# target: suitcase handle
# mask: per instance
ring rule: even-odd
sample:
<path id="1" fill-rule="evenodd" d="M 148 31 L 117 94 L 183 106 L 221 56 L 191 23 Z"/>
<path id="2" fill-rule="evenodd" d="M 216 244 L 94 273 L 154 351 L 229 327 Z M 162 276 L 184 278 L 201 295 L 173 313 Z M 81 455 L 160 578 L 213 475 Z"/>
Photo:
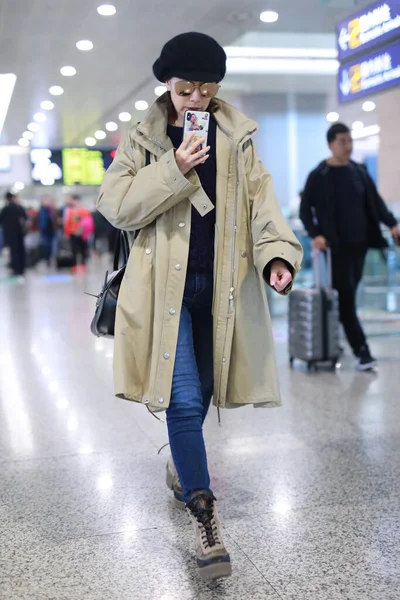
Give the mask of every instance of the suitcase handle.
<path id="1" fill-rule="evenodd" d="M 326 251 L 322 251 L 314 249 L 312 253 L 312 258 L 314 278 L 315 286 L 318 289 L 332 289 L 332 260 L 331 249 L 328 247 Z"/>

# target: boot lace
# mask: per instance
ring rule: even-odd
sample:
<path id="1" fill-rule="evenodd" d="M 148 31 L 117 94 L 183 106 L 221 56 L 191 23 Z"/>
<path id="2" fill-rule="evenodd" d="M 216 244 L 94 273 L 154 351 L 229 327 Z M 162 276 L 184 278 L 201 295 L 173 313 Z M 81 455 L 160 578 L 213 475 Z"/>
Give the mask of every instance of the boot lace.
<path id="1" fill-rule="evenodd" d="M 216 522 L 215 523 L 213 502 L 215 497 L 201 496 L 195 498 L 192 502 L 187 505 L 189 509 L 198 522 L 200 531 L 201 529 L 201 538 L 205 548 L 211 548 L 220 543 L 218 535 L 218 530 Z"/>

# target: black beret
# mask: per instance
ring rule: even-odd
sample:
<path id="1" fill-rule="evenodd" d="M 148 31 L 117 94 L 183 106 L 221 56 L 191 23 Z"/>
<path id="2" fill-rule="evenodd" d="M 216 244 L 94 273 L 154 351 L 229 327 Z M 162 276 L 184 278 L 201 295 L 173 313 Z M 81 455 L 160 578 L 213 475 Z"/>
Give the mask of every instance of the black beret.
<path id="1" fill-rule="evenodd" d="M 153 72 L 158 81 L 165 82 L 174 77 L 185 80 L 203 82 L 219 82 L 224 78 L 226 71 L 226 55 L 224 50 L 216 40 L 206 34 L 193 32 L 189 32 L 176 36 L 165 44 L 159 57 L 153 66 Z"/>

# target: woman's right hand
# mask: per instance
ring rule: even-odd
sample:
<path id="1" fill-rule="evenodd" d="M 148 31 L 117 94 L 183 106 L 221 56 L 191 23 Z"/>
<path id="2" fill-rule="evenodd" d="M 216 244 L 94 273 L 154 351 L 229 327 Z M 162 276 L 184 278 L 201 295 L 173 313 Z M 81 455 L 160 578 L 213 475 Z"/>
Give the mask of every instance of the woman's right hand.
<path id="1" fill-rule="evenodd" d="M 203 149 L 203 147 L 200 151 L 196 151 L 202 143 L 206 140 L 202 138 L 192 141 L 197 132 L 194 131 L 189 134 L 186 139 L 184 139 L 180 147 L 175 151 L 175 159 L 178 167 L 183 175 L 185 175 L 193 168 L 205 162 L 209 157 L 208 152 L 210 149 L 210 145 Z"/>

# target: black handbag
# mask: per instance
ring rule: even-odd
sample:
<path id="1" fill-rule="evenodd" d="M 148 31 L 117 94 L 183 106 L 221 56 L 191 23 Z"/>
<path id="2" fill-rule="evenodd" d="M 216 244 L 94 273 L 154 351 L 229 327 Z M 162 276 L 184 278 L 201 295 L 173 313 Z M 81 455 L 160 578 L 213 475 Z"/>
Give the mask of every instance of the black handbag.
<path id="1" fill-rule="evenodd" d="M 118 297 L 120 288 L 125 272 L 130 250 L 130 245 L 128 235 L 125 231 L 121 231 L 118 236 L 114 254 L 113 271 L 110 273 L 106 272 L 104 283 L 101 291 L 97 298 L 95 313 L 90 326 L 91 332 L 97 337 L 106 337 L 110 338 L 114 337 L 116 312 Z"/>
<path id="2" fill-rule="evenodd" d="M 116 244 L 114 255 L 113 268 L 111 274 L 107 271 L 105 275 L 104 283 L 100 293 L 97 297 L 95 313 L 90 326 L 91 332 L 97 337 L 114 338 L 116 312 L 118 297 L 121 284 L 125 273 L 130 251 L 130 243 L 128 233 L 124 231 L 120 231 Z M 151 160 L 150 153 L 147 149 L 146 154 L 145 166 L 150 165 Z M 136 231 L 135 237 L 140 232 Z"/>

